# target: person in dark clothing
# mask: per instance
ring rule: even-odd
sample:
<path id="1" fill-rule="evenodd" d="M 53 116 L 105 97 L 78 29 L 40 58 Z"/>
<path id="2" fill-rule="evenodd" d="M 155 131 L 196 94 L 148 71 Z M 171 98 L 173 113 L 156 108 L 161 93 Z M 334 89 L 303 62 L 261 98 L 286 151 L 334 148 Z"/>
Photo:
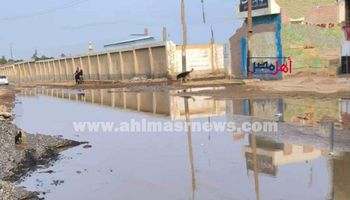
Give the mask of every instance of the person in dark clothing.
<path id="1" fill-rule="evenodd" d="M 16 133 L 15 140 L 15 144 L 21 144 L 22 142 L 22 131 L 17 131 Z"/>
<path id="2" fill-rule="evenodd" d="M 74 74 L 75 80 L 78 85 L 79 82 L 79 78 L 80 70 L 81 69 L 77 68 Z"/>
<path id="3" fill-rule="evenodd" d="M 80 69 L 79 74 L 79 83 L 82 83 L 83 81 L 83 69 Z"/>

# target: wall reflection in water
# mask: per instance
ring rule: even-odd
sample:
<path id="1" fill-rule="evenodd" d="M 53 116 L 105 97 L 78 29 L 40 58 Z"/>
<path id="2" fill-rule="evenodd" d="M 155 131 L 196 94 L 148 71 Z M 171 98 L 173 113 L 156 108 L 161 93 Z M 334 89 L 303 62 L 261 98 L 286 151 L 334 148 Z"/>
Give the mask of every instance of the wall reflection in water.
<path id="1" fill-rule="evenodd" d="M 286 98 L 284 99 L 237 99 L 227 100 L 226 105 L 226 115 L 248 115 L 264 119 L 271 120 L 315 127 L 319 127 L 320 122 L 324 119 L 334 119 L 337 130 L 345 130 L 350 128 L 350 99 L 330 99 L 292 98 Z"/>
<path id="2" fill-rule="evenodd" d="M 145 92 L 133 93 L 135 92 L 126 92 L 122 90 L 104 89 L 78 90 L 60 89 L 38 88 L 29 88 L 21 90 L 20 96 L 36 96 L 41 95 L 59 98 L 74 101 L 96 104 L 105 106 L 133 111 L 142 112 L 148 114 L 157 115 L 170 118 L 172 120 L 185 120 L 185 105 L 183 97 L 177 96 L 178 91 Z M 191 109 L 189 111 L 192 118 L 196 118 L 205 117 L 209 115 L 214 116 L 224 115 L 225 111 L 225 102 L 216 100 L 208 100 L 208 97 L 190 97 L 188 103 Z"/>

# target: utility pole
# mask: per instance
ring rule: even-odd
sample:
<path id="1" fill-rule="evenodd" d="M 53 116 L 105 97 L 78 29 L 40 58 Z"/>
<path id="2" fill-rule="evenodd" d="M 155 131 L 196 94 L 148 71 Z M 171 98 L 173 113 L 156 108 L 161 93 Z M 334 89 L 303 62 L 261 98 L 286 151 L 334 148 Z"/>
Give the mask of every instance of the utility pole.
<path id="1" fill-rule="evenodd" d="M 213 28 L 211 26 L 211 58 L 212 72 L 214 73 L 216 70 L 218 65 L 217 60 L 217 49 L 215 47 L 215 40 Z"/>
<path id="2" fill-rule="evenodd" d="M 11 41 L 10 46 L 10 54 L 12 61 L 14 59 L 13 56 L 13 43 Z"/>
<path id="3" fill-rule="evenodd" d="M 202 6 L 202 13 L 203 17 L 202 15 L 203 19 L 203 23 L 205 24 L 206 22 L 206 18 L 204 4 L 204 0 L 201 0 Z"/>
<path id="4" fill-rule="evenodd" d="M 188 71 L 187 70 L 186 52 L 187 44 L 187 29 L 185 17 L 185 5 L 184 0 L 181 0 L 181 20 L 183 32 L 183 36 L 182 53 L 182 72 Z"/>
<path id="5" fill-rule="evenodd" d="M 93 45 L 91 40 L 88 45 L 88 53 L 90 56 L 93 52 Z"/>
<path id="6" fill-rule="evenodd" d="M 163 42 L 166 42 L 168 40 L 167 37 L 167 29 L 164 25 L 163 30 Z"/>
<path id="7" fill-rule="evenodd" d="M 345 2 L 345 17 L 346 15 L 345 20 L 345 27 L 349 27 L 349 24 L 348 11 L 349 13 L 348 8 L 348 4 L 349 3 Z M 350 55 L 346 54 L 346 59 L 345 63 L 346 62 L 345 66 L 346 68 L 346 72 L 345 70 L 347 79 L 348 81 L 349 79 L 348 71 L 349 69 L 348 56 Z M 348 34 L 350 34 L 350 33 L 348 33 L 346 28 L 344 29 L 347 40 L 348 38 Z"/>
<path id="8" fill-rule="evenodd" d="M 253 34 L 252 25 L 252 0 L 248 0 L 248 16 L 247 23 L 248 27 L 247 44 L 247 77 L 250 78 L 250 72 L 249 74 L 251 63 L 251 39 Z"/>
<path id="9" fill-rule="evenodd" d="M 345 65 L 346 69 L 345 70 L 347 78 L 348 81 L 349 79 L 349 71 L 348 73 L 349 69 L 349 65 L 348 54 L 346 54 Z"/>
<path id="10" fill-rule="evenodd" d="M 148 28 L 144 28 L 144 35 L 146 36 L 150 35 L 149 34 Z"/>

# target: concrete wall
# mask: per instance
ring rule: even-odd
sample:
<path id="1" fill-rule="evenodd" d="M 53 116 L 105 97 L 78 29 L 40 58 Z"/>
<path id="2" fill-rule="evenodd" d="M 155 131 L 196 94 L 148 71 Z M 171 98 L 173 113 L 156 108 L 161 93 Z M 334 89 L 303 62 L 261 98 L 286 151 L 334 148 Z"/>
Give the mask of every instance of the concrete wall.
<path id="1" fill-rule="evenodd" d="M 78 67 L 83 69 L 84 73 L 84 80 L 122 80 L 131 79 L 135 77 L 144 77 L 148 79 L 155 78 L 165 78 L 170 77 L 174 78 L 178 74 L 182 72 L 182 53 L 181 46 L 177 46 L 170 41 L 158 44 L 153 44 L 153 46 L 140 46 L 136 48 L 128 49 L 123 49 L 86 55 L 77 56 L 40 61 L 29 61 L 18 63 L 0 68 L 0 73 L 8 76 L 11 82 L 21 83 L 33 81 L 73 81 L 73 74 Z M 205 77 L 210 73 L 224 73 L 224 49 L 223 45 L 217 44 L 212 45 L 190 45 L 187 49 L 187 70 L 195 69 L 192 77 Z"/>
<path id="2" fill-rule="evenodd" d="M 189 72 L 192 68 L 194 70 L 192 77 L 207 75 L 209 73 L 219 73 L 224 72 L 224 46 L 220 44 L 216 44 L 212 45 L 191 45 L 187 46 L 186 54 L 187 58 L 187 69 Z M 172 49 L 172 52 L 175 53 L 175 56 L 171 58 L 173 67 L 171 70 L 173 74 L 177 74 L 182 72 L 182 46 L 176 46 L 176 49 Z"/>
<path id="3" fill-rule="evenodd" d="M 146 76 L 147 78 L 162 77 L 168 77 L 168 68 L 167 47 L 168 43 L 161 43 L 159 44 L 153 44 L 153 46 L 143 46 L 133 49 L 123 49 L 116 51 L 112 51 L 96 53 L 89 55 L 85 55 L 62 58 L 39 61 L 27 61 L 6 66 L 0 68 L 0 74 L 8 76 L 10 82 L 23 83 L 33 81 L 40 81 L 44 82 L 49 81 L 71 81 L 74 79 L 73 74 L 78 67 L 84 69 L 84 80 L 119 80 L 130 79 L 139 76 Z"/>
<path id="4" fill-rule="evenodd" d="M 275 63 L 277 58 L 281 64 L 283 62 L 279 59 L 284 55 L 282 55 L 281 32 L 281 18 L 279 14 L 275 15 L 270 15 L 258 17 L 253 17 L 253 32 L 254 34 L 251 40 L 252 45 L 251 52 L 251 57 L 255 57 L 251 62 L 262 62 Z M 247 32 L 248 32 L 246 23 L 243 23 L 242 27 L 236 31 L 236 33 L 230 38 L 231 58 L 231 73 L 230 75 L 236 78 L 246 78 L 248 69 L 247 62 L 247 51 L 246 42 Z M 278 72 L 277 76 L 269 75 L 258 74 L 253 77 L 259 78 L 270 79 L 277 78 L 281 78 L 282 74 Z M 267 57 L 273 57 L 274 59 L 265 58 Z M 258 59 L 257 57 L 266 57 Z M 249 68 L 252 70 L 252 67 Z"/>

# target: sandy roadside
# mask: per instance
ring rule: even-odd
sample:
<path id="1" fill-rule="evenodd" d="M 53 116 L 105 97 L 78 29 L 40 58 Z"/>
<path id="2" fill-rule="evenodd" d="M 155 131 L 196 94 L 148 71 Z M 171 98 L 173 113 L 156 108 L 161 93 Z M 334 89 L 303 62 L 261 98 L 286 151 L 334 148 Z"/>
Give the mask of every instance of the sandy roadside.
<path id="1" fill-rule="evenodd" d="M 17 130 L 19 130 L 12 122 L 12 118 L 0 119 L 0 200 L 6 200 L 29 199 L 33 200 L 38 199 L 37 194 L 38 193 L 25 191 L 24 189 L 15 187 L 14 183 L 22 178 L 31 171 L 36 169 L 40 165 L 46 165 L 58 158 L 58 155 L 61 150 L 81 144 L 81 143 L 56 137 L 53 137 L 44 135 L 24 133 L 25 136 L 23 144 L 15 146 L 14 141 L 14 136 Z M 1 87 L 0 88 L 0 106 L 5 108 L 10 113 L 14 105 L 15 96 L 14 94 L 14 90 L 11 86 Z"/>
<path id="2" fill-rule="evenodd" d="M 287 92 L 313 92 L 323 94 L 346 93 L 350 93 L 350 79 L 346 78 L 338 78 L 316 77 L 297 77 L 295 78 L 289 78 L 277 81 L 267 81 L 253 82 L 255 81 L 246 84 L 252 86 L 257 86 L 263 91 Z"/>
<path id="3" fill-rule="evenodd" d="M 36 82 L 24 83 L 16 86 L 18 89 L 23 88 L 28 88 L 41 86 L 53 88 L 58 88 L 81 89 L 93 89 L 116 88 L 125 88 L 129 90 L 160 90 L 183 89 L 197 87 L 217 87 L 235 85 L 242 85 L 244 81 L 238 80 L 230 80 L 222 78 L 200 79 L 196 79 L 192 81 L 185 82 L 173 81 L 165 79 L 143 80 L 136 80 L 114 81 L 87 81 L 82 84 L 78 85 L 72 81 L 54 82 Z"/>
<path id="4" fill-rule="evenodd" d="M 190 89 L 186 91 L 186 95 L 192 95 L 209 96 L 215 99 L 263 99 L 296 97 L 319 98 L 350 98 L 350 81 L 345 78 L 329 78 L 317 77 L 310 79 L 306 77 L 302 77 L 298 78 L 293 78 L 273 81 L 251 80 L 245 80 L 243 85 L 232 84 L 230 85 L 222 85 L 226 87 L 215 89 L 210 89 L 210 88 L 197 91 Z"/>

